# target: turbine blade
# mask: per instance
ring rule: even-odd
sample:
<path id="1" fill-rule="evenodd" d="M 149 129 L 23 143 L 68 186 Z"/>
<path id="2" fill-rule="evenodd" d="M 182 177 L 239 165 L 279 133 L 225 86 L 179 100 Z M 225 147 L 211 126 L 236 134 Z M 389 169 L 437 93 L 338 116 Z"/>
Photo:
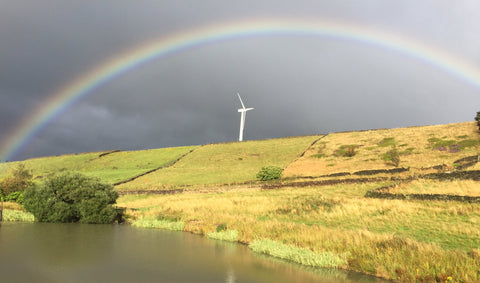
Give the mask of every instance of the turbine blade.
<path id="1" fill-rule="evenodd" d="M 245 109 L 244 103 L 243 102 L 238 92 L 237 94 L 239 99 L 242 105 L 242 108 Z"/>

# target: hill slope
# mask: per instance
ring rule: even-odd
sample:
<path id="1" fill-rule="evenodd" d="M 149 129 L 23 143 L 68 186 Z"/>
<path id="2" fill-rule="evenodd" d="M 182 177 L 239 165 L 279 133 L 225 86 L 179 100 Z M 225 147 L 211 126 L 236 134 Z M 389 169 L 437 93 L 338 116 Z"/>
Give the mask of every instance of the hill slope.
<path id="1" fill-rule="evenodd" d="M 162 169 L 116 187 L 120 190 L 168 189 L 180 186 L 227 184 L 254 181 L 256 173 L 264 166 L 272 165 L 284 168 L 283 178 L 316 177 L 337 173 L 353 172 L 364 170 L 395 168 L 392 164 L 384 160 L 385 153 L 395 147 L 400 155 L 400 167 L 416 170 L 425 170 L 442 167 L 442 170 L 454 170 L 455 161 L 465 157 L 477 155 L 480 136 L 475 122 L 467 122 L 452 124 L 392 129 L 386 129 L 339 133 L 333 133 L 326 136 L 310 136 L 204 145 L 199 147 L 193 146 L 134 151 L 120 151 L 89 153 L 32 159 L 20 162 L 0 163 L 0 179 L 19 163 L 25 163 L 37 178 L 61 171 L 72 170 L 99 177 L 103 180 L 113 184 L 128 180 L 157 169 Z M 469 169 L 480 169 L 479 164 Z M 349 146 L 353 154 L 347 155 Z"/>
<path id="2" fill-rule="evenodd" d="M 394 165 L 383 160 L 384 154 L 395 146 L 400 155 L 400 167 L 416 169 L 425 169 L 440 165 L 453 169 L 455 161 L 468 156 L 478 155 L 478 147 L 480 140 L 480 135 L 475 122 L 466 122 L 453 124 L 417 127 L 338 133 L 329 134 L 306 152 L 304 156 L 288 166 L 284 172 L 284 177 L 300 176 L 299 177 L 324 175 L 343 172 L 351 172 L 365 170 L 394 168 Z M 349 146 L 354 147 L 354 156 L 347 156 L 346 150 Z"/>
<path id="3" fill-rule="evenodd" d="M 0 178 L 6 176 L 12 168 L 14 168 L 20 163 L 24 163 L 28 169 L 32 171 L 34 178 L 41 178 L 50 174 L 63 171 L 76 171 L 81 172 L 87 175 L 99 177 L 105 182 L 116 183 L 158 168 L 170 165 L 179 158 L 193 150 L 196 146 L 187 146 L 183 147 L 166 148 L 137 151 L 115 151 L 107 152 L 87 153 L 75 155 L 66 155 L 31 159 L 19 162 L 4 163 L 0 164 Z"/>
<path id="4" fill-rule="evenodd" d="M 256 174 L 262 167 L 271 165 L 283 168 L 292 162 L 297 158 L 313 143 L 322 136 L 307 136 L 305 137 L 297 137 L 256 141 L 251 141 L 206 145 L 198 148 L 173 166 L 157 171 L 117 187 L 119 190 L 140 189 L 157 189 L 187 185 L 214 184 L 221 184 L 236 183 L 250 181 L 254 181 Z"/>

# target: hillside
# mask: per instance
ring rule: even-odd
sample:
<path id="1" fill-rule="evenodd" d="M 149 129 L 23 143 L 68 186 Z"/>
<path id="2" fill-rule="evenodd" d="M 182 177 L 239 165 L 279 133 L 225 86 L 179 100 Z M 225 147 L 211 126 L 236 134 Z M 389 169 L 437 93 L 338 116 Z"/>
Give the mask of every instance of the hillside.
<path id="1" fill-rule="evenodd" d="M 278 139 L 217 144 L 206 145 L 198 148 L 177 163 L 173 166 L 159 170 L 130 182 L 116 187 L 120 190 L 139 189 L 147 188 L 150 189 L 158 189 L 169 188 L 188 185 L 203 185 L 240 183 L 250 181 L 255 181 L 256 173 L 264 166 L 272 165 L 284 168 L 298 157 L 313 143 L 322 136 L 307 136 L 305 137 L 297 137 Z"/>
<path id="2" fill-rule="evenodd" d="M 0 178 L 5 176 L 20 163 L 24 163 L 28 169 L 32 171 L 35 179 L 40 179 L 48 175 L 63 171 L 74 171 L 81 172 L 87 175 L 99 177 L 104 181 L 112 184 L 126 180 L 147 172 L 153 170 L 173 164 L 175 161 L 196 148 L 195 146 L 188 146 L 184 147 L 165 148 L 139 151 L 117 151 L 75 154 L 31 159 L 19 162 L 0 163 Z"/>
<path id="3" fill-rule="evenodd" d="M 293 177 L 318 176 L 346 172 L 352 173 L 356 171 L 367 170 L 390 169 L 396 167 L 383 159 L 384 155 L 395 146 L 400 156 L 399 166 L 413 170 L 424 170 L 439 166 L 444 166 L 446 170 L 453 170 L 455 161 L 470 156 L 477 155 L 480 142 L 480 136 L 476 122 L 467 122 L 454 124 L 403 128 L 361 131 L 329 134 L 322 139 L 307 151 L 305 155 L 288 166 L 284 171 L 284 177 Z M 354 156 L 347 156 L 345 149 L 350 146 L 354 148 Z"/>
<path id="4" fill-rule="evenodd" d="M 480 282 L 480 167 L 478 162 L 480 135 L 474 122 L 455 124 L 336 133 L 320 136 L 310 136 L 150 150 L 146 151 L 90 153 L 35 159 L 23 161 L 37 178 L 60 171 L 74 170 L 98 177 L 111 183 L 127 182 L 114 186 L 122 195 L 116 204 L 127 209 L 128 220 L 136 226 L 188 231 L 213 238 L 250 244 L 251 249 L 314 267 L 337 267 L 404 282 Z M 285 168 L 281 180 L 270 182 L 256 181 L 256 173 L 265 165 L 273 165 Z M 399 166 L 385 158 L 386 153 L 397 149 Z M 0 164 L 4 176 L 20 162 Z M 8 207 L 20 208 L 9 202 Z M 305 253 L 316 259 L 305 258 Z"/>
<path id="5" fill-rule="evenodd" d="M 467 122 L 454 124 L 336 133 L 332 133 L 325 136 L 307 136 L 254 141 L 238 142 L 134 151 L 119 151 L 88 153 L 31 159 L 20 162 L 0 163 L 0 179 L 19 163 L 25 163 L 37 179 L 59 171 L 78 171 L 101 179 L 112 184 L 123 183 L 116 187 L 120 190 L 171 189 L 176 187 L 214 185 L 255 182 L 256 173 L 264 166 L 272 165 L 284 168 L 283 179 L 312 178 L 338 174 L 352 173 L 364 170 L 379 170 L 396 168 L 392 163 L 384 160 L 385 153 L 395 147 L 399 153 L 400 167 L 409 169 L 410 174 L 422 172 L 452 171 L 461 159 L 477 155 L 480 136 L 475 122 Z M 472 164 L 468 169 L 480 169 L 479 165 Z M 348 156 L 348 148 L 353 152 Z"/>

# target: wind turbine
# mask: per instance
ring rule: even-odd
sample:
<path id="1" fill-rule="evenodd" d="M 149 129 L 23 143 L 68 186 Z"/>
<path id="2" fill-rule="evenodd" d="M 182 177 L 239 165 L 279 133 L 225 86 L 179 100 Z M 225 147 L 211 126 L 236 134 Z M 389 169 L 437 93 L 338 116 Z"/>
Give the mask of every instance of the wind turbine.
<path id="1" fill-rule="evenodd" d="M 245 106 L 238 92 L 237 94 L 239 99 L 242 105 L 242 108 L 237 111 L 241 113 L 240 125 L 239 136 L 239 141 L 243 141 L 243 134 L 245 122 L 246 112 L 250 110 L 252 110 L 255 108 L 245 108 Z"/>

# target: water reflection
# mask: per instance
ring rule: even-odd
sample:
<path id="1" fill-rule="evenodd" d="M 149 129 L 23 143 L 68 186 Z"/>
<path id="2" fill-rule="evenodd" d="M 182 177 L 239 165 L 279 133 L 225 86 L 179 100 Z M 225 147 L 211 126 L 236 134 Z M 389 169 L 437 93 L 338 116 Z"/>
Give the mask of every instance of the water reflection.
<path id="1" fill-rule="evenodd" d="M 371 277 L 329 269 L 306 269 L 297 265 L 254 254 L 245 246 L 208 239 L 186 233 L 133 228 L 129 226 L 113 225 L 42 224 L 41 224 L 3 223 L 0 227 L 0 276 L 2 282 L 179 282 L 372 282 L 381 281 Z"/>

